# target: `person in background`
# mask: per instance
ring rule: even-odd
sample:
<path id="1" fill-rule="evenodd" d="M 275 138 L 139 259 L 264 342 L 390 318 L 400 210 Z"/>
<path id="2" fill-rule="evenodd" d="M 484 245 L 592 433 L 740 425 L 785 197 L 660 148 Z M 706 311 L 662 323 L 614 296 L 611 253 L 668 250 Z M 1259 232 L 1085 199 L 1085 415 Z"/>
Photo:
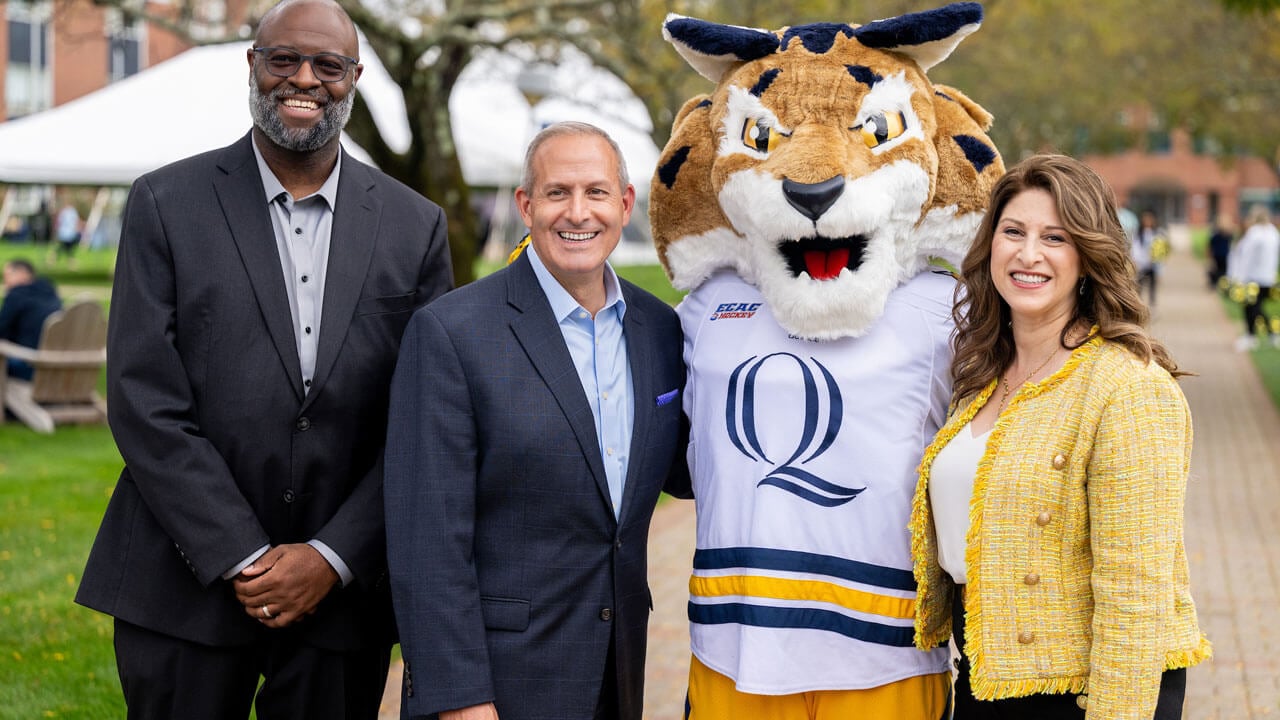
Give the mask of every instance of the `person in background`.
<path id="1" fill-rule="evenodd" d="M 1249 211 L 1245 230 L 1232 254 L 1228 273 L 1232 282 L 1242 287 L 1244 306 L 1243 310 L 1245 333 L 1235 341 L 1235 349 L 1241 353 L 1258 348 L 1257 332 L 1269 333 L 1273 346 L 1280 347 L 1280 334 L 1274 333 L 1262 311 L 1263 302 L 1269 297 L 1276 282 L 1277 271 L 1280 267 L 1280 232 L 1273 223 L 1269 209 L 1262 205 L 1255 205 Z"/>
<path id="2" fill-rule="evenodd" d="M 1145 210 L 1140 213 L 1138 228 L 1132 236 L 1131 250 L 1132 258 L 1136 268 L 1139 285 L 1147 288 L 1149 309 L 1154 310 L 1156 303 L 1157 284 L 1163 261 L 1169 251 L 1169 243 L 1166 231 L 1160 227 L 1154 211 Z"/>
<path id="3" fill-rule="evenodd" d="M 1234 220 L 1229 213 L 1221 213 L 1217 216 L 1207 247 L 1209 256 L 1208 281 L 1210 290 L 1218 290 L 1221 282 L 1227 273 L 1228 259 L 1234 242 L 1236 229 Z"/>
<path id="4" fill-rule="evenodd" d="M 47 245 L 51 238 L 52 222 L 49 214 L 48 203 L 42 199 L 35 213 L 31 215 L 28 221 L 31 229 L 32 238 L 32 242 L 38 245 L 43 246 Z"/>
<path id="5" fill-rule="evenodd" d="M 1136 236 L 1140 223 L 1138 215 L 1130 208 L 1121 206 L 1117 210 L 1117 217 L 1128 241 L 1131 243 Z"/>
<path id="6" fill-rule="evenodd" d="M 80 243 L 83 226 L 78 210 L 69 199 L 57 213 L 54 224 L 54 233 L 57 243 L 53 257 L 55 261 L 57 257 L 65 256 L 68 261 L 68 265 L 73 267 L 75 260 L 74 253 Z"/>
<path id="7" fill-rule="evenodd" d="M 36 275 L 33 265 L 26 259 L 16 258 L 3 264 L 3 282 L 5 296 L 0 308 L 0 338 L 32 349 L 38 346 L 45 322 L 48 317 L 62 308 L 62 303 L 52 282 Z M 31 380 L 33 373 L 31 365 L 15 358 L 8 358 L 6 370 L 8 376 L 23 380 Z"/>
<path id="8" fill-rule="evenodd" d="M 1118 222 L 1111 189 L 1086 165 L 1063 155 L 1037 155 L 1017 164 L 998 182 L 974 244 L 962 264 L 962 280 L 955 305 L 954 410 L 921 461 L 911 523 L 915 577 L 920 588 L 915 623 L 917 647 L 933 648 L 953 637 L 961 653 L 955 689 L 954 720 L 994 719 L 1181 720 L 1187 668 L 1209 658 L 1212 649 L 1200 631 L 1190 591 L 1183 531 L 1184 502 L 1192 447 L 1191 414 L 1176 379 L 1182 373 L 1165 347 L 1145 330 L 1149 312 L 1140 299 L 1126 238 Z"/>
<path id="9" fill-rule="evenodd" d="M 130 720 L 233 720 L 255 714 L 261 720 L 373 720 L 378 717 L 394 636 L 385 554 L 381 469 L 389 386 L 401 335 L 413 311 L 447 290 L 452 283 L 444 216 L 437 204 L 343 151 L 340 141 L 361 72 L 357 29 L 334 0 L 286 0 L 267 11 L 244 58 L 252 129 L 235 143 L 155 170 L 135 180 L 126 206 L 114 280 L 107 345 L 108 422 L 124 462 L 76 595 L 77 602 L 114 617 L 115 656 Z"/>

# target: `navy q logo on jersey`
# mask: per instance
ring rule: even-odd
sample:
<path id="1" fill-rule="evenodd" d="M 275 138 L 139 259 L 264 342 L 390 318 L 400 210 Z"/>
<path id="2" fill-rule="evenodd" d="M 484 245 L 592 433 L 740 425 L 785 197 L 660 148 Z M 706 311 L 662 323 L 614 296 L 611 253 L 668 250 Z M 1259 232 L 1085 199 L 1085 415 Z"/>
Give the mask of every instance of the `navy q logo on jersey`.
<path id="1" fill-rule="evenodd" d="M 793 361 L 802 375 L 804 391 L 804 419 L 801 432 L 789 457 L 770 471 L 757 485 L 776 487 L 822 507 L 837 507 L 849 502 L 866 489 L 848 487 L 833 483 L 799 467 L 823 455 L 832 445 L 839 434 L 843 413 L 842 397 L 833 375 L 812 356 L 807 362 L 792 353 L 780 352 L 759 357 L 753 356 L 737 366 L 730 376 L 726 404 L 726 428 L 731 442 L 742 454 L 753 461 L 774 464 L 760 440 L 755 401 L 757 377 L 767 363 Z M 825 417 L 821 417 L 823 408 L 819 394 L 824 388 L 827 396 Z M 814 369 L 822 376 L 824 387 L 820 388 Z M 770 398 L 769 402 L 775 405 L 786 398 Z M 819 439 L 819 424 L 826 425 Z"/>

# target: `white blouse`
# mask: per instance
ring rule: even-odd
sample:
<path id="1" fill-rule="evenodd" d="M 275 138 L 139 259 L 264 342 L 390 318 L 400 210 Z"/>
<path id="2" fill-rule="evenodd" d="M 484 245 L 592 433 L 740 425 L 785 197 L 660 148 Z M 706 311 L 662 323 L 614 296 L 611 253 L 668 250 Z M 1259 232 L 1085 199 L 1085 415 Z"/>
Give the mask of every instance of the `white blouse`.
<path id="1" fill-rule="evenodd" d="M 940 567 L 949 573 L 957 584 L 965 584 L 967 578 L 965 562 L 966 538 L 970 523 L 970 506 L 977 467 L 985 450 L 990 430 L 974 437 L 971 425 L 965 425 L 935 457 L 932 467 L 928 491 L 936 530 Z"/>

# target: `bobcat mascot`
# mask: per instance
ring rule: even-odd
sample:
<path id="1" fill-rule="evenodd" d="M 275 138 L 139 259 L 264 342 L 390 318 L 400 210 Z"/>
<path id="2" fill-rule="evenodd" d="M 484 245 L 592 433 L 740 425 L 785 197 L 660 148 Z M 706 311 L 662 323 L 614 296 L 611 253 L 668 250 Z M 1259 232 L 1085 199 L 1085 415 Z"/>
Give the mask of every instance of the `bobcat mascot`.
<path id="1" fill-rule="evenodd" d="M 693 425 L 688 455 L 699 514 L 689 609 L 693 655 L 687 716 L 695 720 L 879 717 L 937 720 L 949 713 L 949 650 L 918 651 L 912 646 L 915 591 L 907 527 L 917 463 L 945 416 L 950 394 L 950 312 L 956 280 L 945 270 L 965 254 L 1003 164 L 986 134 L 991 116 L 955 89 L 931 84 L 924 72 L 947 57 L 982 21 L 980 5 L 960 3 L 864 25 L 814 24 L 767 32 L 669 15 L 663 34 L 698 72 L 717 84 L 712 94 L 693 98 L 681 109 L 652 184 L 651 219 L 659 255 L 674 285 L 691 291 L 680 307 L 689 372 L 683 403 Z"/>

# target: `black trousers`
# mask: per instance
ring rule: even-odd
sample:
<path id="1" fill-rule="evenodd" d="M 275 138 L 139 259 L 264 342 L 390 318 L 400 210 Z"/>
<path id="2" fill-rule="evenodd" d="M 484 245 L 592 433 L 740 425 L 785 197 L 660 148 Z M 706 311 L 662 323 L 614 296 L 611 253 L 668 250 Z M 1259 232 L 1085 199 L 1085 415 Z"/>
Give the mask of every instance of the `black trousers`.
<path id="1" fill-rule="evenodd" d="M 207 646 L 158 633 L 116 619 L 114 639 L 118 669 L 130 720 L 235 720 L 248 717 L 251 704 L 255 706 L 259 720 L 376 720 L 386 682 L 390 656 L 390 645 L 344 653 L 316 648 L 304 643 L 288 629 L 264 632 L 261 641 L 251 646 L 223 647 Z"/>
<path id="2" fill-rule="evenodd" d="M 1078 705 L 1078 694 L 1038 694 L 1022 697 L 985 701 L 974 699 L 970 683 L 970 663 L 964 652 L 964 612 L 961 587 L 957 587 L 953 607 L 953 635 L 960 654 L 954 692 L 955 702 L 953 720 L 1084 720 L 1086 711 Z M 1181 720 L 1185 691 L 1186 669 L 1166 670 L 1162 676 L 1159 700 L 1152 720 Z"/>
<path id="3" fill-rule="evenodd" d="M 1245 334 L 1252 337 L 1256 331 L 1256 324 L 1260 318 L 1265 319 L 1262 310 L 1262 303 L 1269 297 L 1272 287 L 1260 287 L 1256 298 L 1251 302 L 1246 302 L 1243 309 L 1244 318 L 1244 322 L 1246 330 Z"/>
<path id="4" fill-rule="evenodd" d="M 1140 288 L 1143 286 L 1147 287 L 1148 295 L 1148 304 L 1149 308 L 1154 308 L 1156 304 L 1156 290 L 1158 275 L 1154 266 L 1138 272 L 1138 281 Z"/>

